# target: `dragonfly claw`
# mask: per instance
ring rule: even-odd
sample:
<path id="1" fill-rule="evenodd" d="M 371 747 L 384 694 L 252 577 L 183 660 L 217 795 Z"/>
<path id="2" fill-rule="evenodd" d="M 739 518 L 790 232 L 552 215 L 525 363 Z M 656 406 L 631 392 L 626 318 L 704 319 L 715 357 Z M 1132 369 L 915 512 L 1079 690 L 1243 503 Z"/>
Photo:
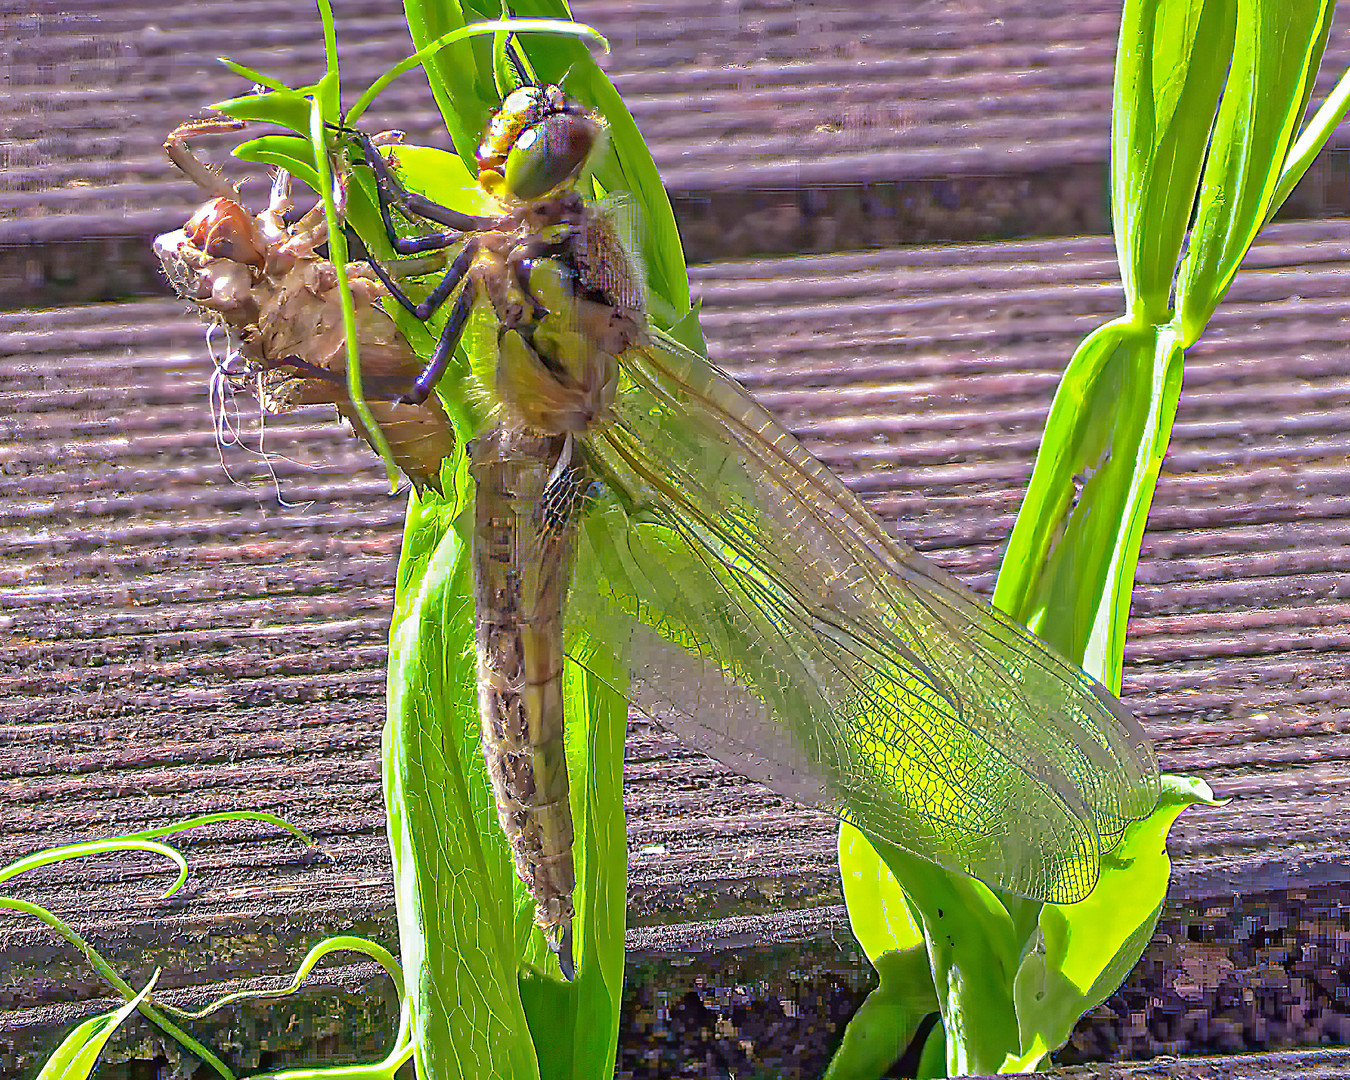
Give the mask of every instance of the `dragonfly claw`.
<path id="1" fill-rule="evenodd" d="M 558 959 L 560 970 L 565 980 L 570 983 L 574 981 L 576 972 L 572 951 L 572 932 L 571 921 L 567 920 L 557 931 L 556 940 L 550 943 Z"/>

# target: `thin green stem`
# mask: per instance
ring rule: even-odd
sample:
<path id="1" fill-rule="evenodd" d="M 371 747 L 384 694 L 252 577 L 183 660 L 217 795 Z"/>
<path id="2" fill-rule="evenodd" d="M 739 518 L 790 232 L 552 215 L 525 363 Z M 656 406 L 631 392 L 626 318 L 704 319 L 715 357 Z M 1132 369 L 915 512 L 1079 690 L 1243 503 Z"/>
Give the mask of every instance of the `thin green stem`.
<path id="1" fill-rule="evenodd" d="M 1290 150 L 1279 178 L 1267 216 L 1267 221 L 1282 204 L 1303 176 L 1340 122 L 1350 110 L 1350 70 L 1347 70 L 1297 138 Z"/>
<path id="2" fill-rule="evenodd" d="M 116 973 L 108 961 L 90 944 L 58 917 L 40 906 L 10 897 L 0 896 L 0 908 L 5 908 L 31 915 L 50 927 L 64 939 L 78 949 L 94 969 L 126 1000 L 133 1000 L 139 993 Z M 225 1080 L 234 1080 L 234 1074 L 213 1052 L 175 1024 L 158 1008 L 147 1001 L 142 1001 L 138 1008 L 140 1012 L 216 1071 Z"/>
<path id="3" fill-rule="evenodd" d="M 333 193 L 332 174 L 328 157 L 324 121 L 319 96 L 311 100 L 310 121 L 310 140 L 313 147 L 328 231 L 330 257 L 336 272 L 346 345 L 348 391 L 355 410 L 373 447 L 384 463 L 392 492 L 399 485 L 399 475 L 388 442 L 370 410 L 363 394 L 359 347 L 354 304 L 346 271 L 348 253 L 343 225 L 339 219 Z M 324 80 L 336 75 L 335 68 Z"/>

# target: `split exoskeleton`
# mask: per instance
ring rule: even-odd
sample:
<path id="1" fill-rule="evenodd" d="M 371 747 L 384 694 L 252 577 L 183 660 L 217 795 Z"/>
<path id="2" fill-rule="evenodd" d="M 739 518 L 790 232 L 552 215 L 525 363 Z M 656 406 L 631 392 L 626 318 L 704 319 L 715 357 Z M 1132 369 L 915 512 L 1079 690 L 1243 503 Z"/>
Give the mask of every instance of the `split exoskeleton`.
<path id="1" fill-rule="evenodd" d="M 187 144 L 191 137 L 240 129 L 241 122 L 208 119 L 181 125 L 164 144 L 172 162 L 212 198 L 194 213 L 183 228 L 157 237 L 153 247 L 174 289 L 227 334 L 229 350 L 212 379 L 251 384 L 264 411 L 278 414 L 302 405 L 333 404 L 358 434 L 366 435 L 348 391 L 346 343 L 335 267 L 315 251 L 327 240 L 322 202 L 291 225 L 286 221 L 293 208 L 291 174 L 279 170 L 273 181 L 268 207 L 255 217 L 240 203 L 238 191 L 196 158 Z M 440 488 L 440 465 L 453 449 L 453 430 L 440 402 L 433 398 L 415 404 L 395 401 L 423 366 L 380 302 L 388 292 L 366 263 L 350 263 L 347 272 L 356 312 L 364 395 L 397 464 L 418 487 Z"/>

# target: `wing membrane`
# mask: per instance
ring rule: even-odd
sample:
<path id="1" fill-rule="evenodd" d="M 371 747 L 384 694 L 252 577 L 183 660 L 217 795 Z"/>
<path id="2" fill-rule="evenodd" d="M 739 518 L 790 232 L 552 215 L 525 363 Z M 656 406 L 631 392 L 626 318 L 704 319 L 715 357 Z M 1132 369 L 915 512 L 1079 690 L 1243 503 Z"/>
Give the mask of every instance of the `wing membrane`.
<path id="1" fill-rule="evenodd" d="M 1072 902 L 1092 890 L 1102 852 L 1157 802 L 1157 772 L 1152 750 L 1139 725 L 1106 690 L 921 556 L 892 538 L 850 491 L 732 380 L 662 335 L 624 355 L 615 420 L 589 437 L 586 451 L 605 488 L 583 524 L 568 626 L 628 647 L 634 704 L 709 755 L 789 796 L 826 807 L 904 849 L 1016 893 L 1046 901 Z"/>

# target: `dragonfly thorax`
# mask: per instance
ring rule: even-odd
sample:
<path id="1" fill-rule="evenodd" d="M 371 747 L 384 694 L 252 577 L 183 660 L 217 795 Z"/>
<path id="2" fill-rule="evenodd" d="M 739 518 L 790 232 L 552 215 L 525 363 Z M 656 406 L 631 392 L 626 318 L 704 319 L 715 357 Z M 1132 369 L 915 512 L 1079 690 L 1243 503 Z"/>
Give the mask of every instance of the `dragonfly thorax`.
<path id="1" fill-rule="evenodd" d="M 617 356 L 629 347 L 639 331 L 634 312 L 612 301 L 607 294 L 584 289 L 571 252 L 566 249 L 555 257 L 537 260 L 528 273 L 529 298 L 512 273 L 489 274 L 497 280 L 485 282 L 498 314 L 497 364 L 490 389 L 504 426 L 544 435 L 583 434 L 609 418 L 617 386 Z M 537 311 L 531 300 L 542 305 Z"/>

